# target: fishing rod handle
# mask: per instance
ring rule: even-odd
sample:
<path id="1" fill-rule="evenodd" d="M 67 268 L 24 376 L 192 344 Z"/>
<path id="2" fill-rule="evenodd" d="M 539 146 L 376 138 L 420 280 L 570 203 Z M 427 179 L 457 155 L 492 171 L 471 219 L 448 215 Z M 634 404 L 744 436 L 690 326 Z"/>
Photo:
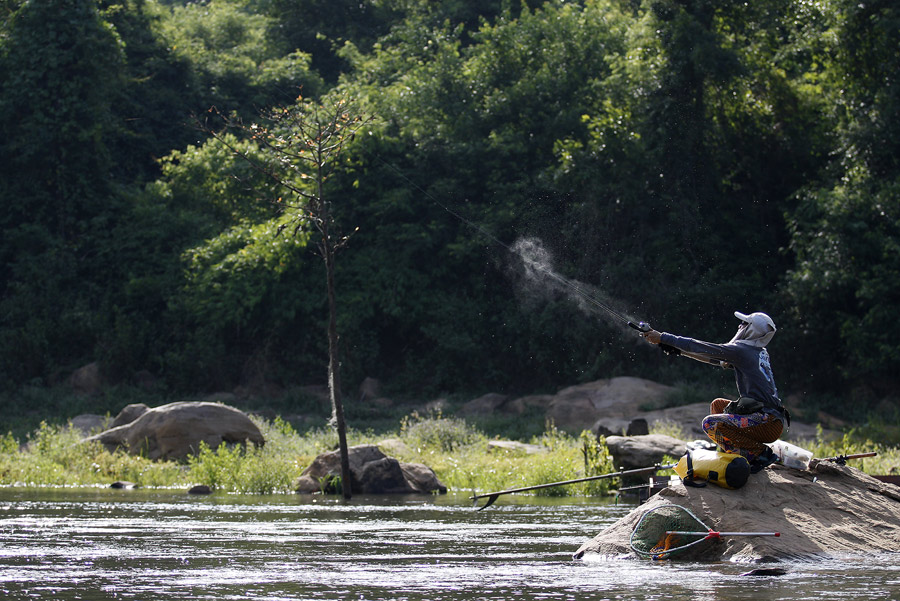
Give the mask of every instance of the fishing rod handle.
<path id="1" fill-rule="evenodd" d="M 627 325 L 638 331 L 643 333 L 651 331 L 652 327 L 647 322 L 641 321 L 636 324 L 632 321 L 628 321 Z"/>
<path id="2" fill-rule="evenodd" d="M 844 455 L 840 455 L 823 459 L 826 461 L 835 461 L 853 459 L 869 457 L 877 456 L 877 452 L 868 452 L 864 453 L 852 454 Z"/>

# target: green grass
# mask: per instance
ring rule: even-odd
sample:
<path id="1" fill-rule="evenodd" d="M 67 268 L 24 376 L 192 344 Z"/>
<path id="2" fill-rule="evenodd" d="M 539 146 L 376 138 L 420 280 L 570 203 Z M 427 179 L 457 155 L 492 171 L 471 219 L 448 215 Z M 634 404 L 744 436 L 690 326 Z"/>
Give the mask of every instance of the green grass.
<path id="1" fill-rule="evenodd" d="M 844 434 L 842 438 L 835 440 L 825 437 L 820 427 L 815 439 L 797 441 L 797 445 L 812 452 L 815 458 L 826 458 L 873 452 L 878 454 L 873 457 L 868 457 L 850 460 L 848 464 L 869 474 L 878 475 L 895 475 L 900 474 L 900 447 L 889 445 L 871 440 L 857 430 L 851 430 Z"/>
<path id="2" fill-rule="evenodd" d="M 331 450 L 336 446 L 337 437 L 331 430 L 317 429 L 300 434 L 278 417 L 271 421 L 253 417 L 268 442 L 260 448 L 221 445 L 217 450 L 206 447 L 185 462 L 154 461 L 120 451 L 110 452 L 97 442 L 81 442 L 81 433 L 67 426 L 42 424 L 22 444 L 10 434 L 0 437 L 0 485 L 37 486 L 107 486 L 119 480 L 132 482 L 141 487 L 186 487 L 202 484 L 220 491 L 257 494 L 291 492 L 294 481 L 318 454 Z M 564 433 L 549 425 L 544 433 L 528 441 L 546 449 L 536 454 L 490 448 L 485 434 L 462 420 L 435 413 L 424 417 L 415 413 L 402 419 L 397 430 L 385 434 L 351 431 L 348 436 L 351 444 L 376 443 L 387 438 L 397 438 L 402 444 L 398 451 L 393 450 L 389 453 L 403 461 L 423 463 L 434 469 L 440 480 L 451 490 L 480 491 L 528 486 L 611 472 L 612 464 L 605 447 L 589 435 L 577 437 Z M 541 494 L 558 496 L 562 495 L 607 494 L 611 483 L 608 479 L 579 485 L 545 489 Z"/>
<path id="3" fill-rule="evenodd" d="M 423 463 L 433 469 L 444 484 L 451 490 L 480 492 L 525 487 L 612 472 L 612 461 L 604 444 L 597 442 L 590 434 L 576 437 L 556 429 L 552 423 L 545 424 L 545 432 L 526 441 L 530 444 L 542 447 L 544 451 L 530 454 L 522 451 L 490 448 L 485 434 L 461 419 L 444 417 L 439 412 L 425 417 L 414 414 L 403 420 L 399 437 L 408 447 L 409 451 L 398 453 L 398 459 Z M 548 496 L 587 495 L 604 495 L 610 490 L 611 480 L 600 480 L 574 485 L 544 489 L 535 493 Z"/>
<path id="4" fill-rule="evenodd" d="M 252 417 L 268 442 L 261 448 L 202 448 L 198 455 L 183 463 L 154 461 L 120 451 L 110 452 L 98 443 L 83 443 L 81 433 L 67 426 L 67 419 L 54 422 L 35 421 L 40 414 L 113 413 L 111 408 L 138 401 L 155 406 L 174 399 L 149 398 L 125 389 L 91 401 L 51 391 L 25 390 L 7 410 L 5 424 L 10 433 L 0 435 L 0 485 L 41 486 L 107 486 L 121 479 L 147 488 L 186 487 L 203 484 L 220 491 L 250 494 L 292 492 L 294 481 L 318 454 L 337 448 L 337 436 L 332 430 L 322 427 L 299 431 L 281 417 Z M 384 451 L 402 461 L 422 463 L 432 468 L 450 491 L 483 492 L 524 487 L 614 471 L 606 446 L 589 435 L 576 436 L 558 430 L 538 415 L 490 418 L 470 421 L 436 411 L 424 415 L 395 406 L 384 412 L 365 416 L 368 429 L 348 432 L 349 444 L 375 444 L 390 438 L 399 442 Z M 876 457 L 855 460 L 850 464 L 870 474 L 896 474 L 900 468 L 900 449 L 896 421 L 872 419 L 865 425 L 855 427 L 836 441 L 820 435 L 813 440 L 793 441 L 821 457 L 876 451 Z M 319 401 L 295 392 L 293 397 L 268 405 L 260 400 L 255 407 L 238 407 L 245 410 L 262 408 L 268 416 L 313 411 L 319 418 L 326 410 Z M 538 491 L 545 495 L 605 495 L 618 482 L 608 479 Z M 518 440 L 544 448 L 538 453 L 490 448 L 489 441 L 493 439 Z M 686 439 L 677 423 L 657 423 L 651 431 Z M 32 411 L 28 407 L 40 407 L 42 412 Z"/>

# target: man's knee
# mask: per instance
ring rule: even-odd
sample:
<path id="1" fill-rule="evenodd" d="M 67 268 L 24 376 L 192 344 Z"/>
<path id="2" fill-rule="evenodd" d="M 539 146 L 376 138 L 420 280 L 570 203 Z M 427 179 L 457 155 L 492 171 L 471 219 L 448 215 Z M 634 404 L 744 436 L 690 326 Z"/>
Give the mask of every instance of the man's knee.
<path id="1" fill-rule="evenodd" d="M 721 434 L 733 442 L 734 446 L 747 451 L 749 455 L 755 456 L 763 452 L 766 447 L 762 442 L 754 438 L 747 428 L 742 428 L 729 424 L 721 424 L 719 427 Z"/>
<path id="2" fill-rule="evenodd" d="M 724 408 L 730 401 L 727 399 L 721 398 L 717 398 L 711 402 L 710 409 L 710 414 L 719 414 L 723 413 Z"/>
<path id="3" fill-rule="evenodd" d="M 778 440 L 783 432 L 783 425 L 780 419 L 770 419 L 760 424 L 746 428 L 747 436 L 757 441 L 764 443 L 769 443 Z"/>

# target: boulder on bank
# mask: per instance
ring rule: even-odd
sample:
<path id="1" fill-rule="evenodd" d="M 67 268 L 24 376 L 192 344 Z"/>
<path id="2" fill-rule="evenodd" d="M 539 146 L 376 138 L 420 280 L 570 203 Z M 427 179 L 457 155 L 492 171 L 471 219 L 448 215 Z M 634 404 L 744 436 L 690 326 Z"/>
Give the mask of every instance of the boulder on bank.
<path id="1" fill-rule="evenodd" d="M 150 410 L 150 407 L 142 403 L 137 403 L 135 404 L 130 404 L 123 408 L 110 424 L 110 428 L 114 428 L 128 424 L 134 421 Z"/>
<path id="2" fill-rule="evenodd" d="M 519 416 L 531 411 L 544 412 L 553 399 L 553 395 L 532 395 L 514 398 L 498 393 L 489 393 L 470 401 L 461 407 L 459 414 L 465 417 L 482 417 L 497 414 L 511 416 Z"/>
<path id="3" fill-rule="evenodd" d="M 606 438 L 606 444 L 613 461 L 614 466 L 618 469 L 627 470 L 649 467 L 662 462 L 666 456 L 676 460 L 684 454 L 686 442 L 666 435 L 654 434 L 648 434 L 639 436 L 610 436 Z"/>
<path id="4" fill-rule="evenodd" d="M 636 377 L 623 376 L 589 382 L 564 388 L 551 395 L 532 395 L 516 398 L 498 393 L 489 393 L 468 402 L 460 410 L 460 414 L 467 417 L 480 417 L 490 415 L 522 415 L 528 412 L 542 412 L 559 428 L 576 433 L 590 428 L 599 420 L 606 420 L 604 432 L 624 432 L 641 411 L 639 406 L 659 404 L 675 390 L 671 387 Z"/>
<path id="5" fill-rule="evenodd" d="M 125 410 L 138 417 L 84 440 L 98 440 L 110 450 L 123 448 L 132 454 L 142 454 L 153 460 L 179 460 L 199 452 L 201 441 L 213 449 L 218 448 L 221 443 L 264 445 L 264 439 L 258 428 L 249 417 L 238 409 L 217 403 L 203 402 L 176 402 L 143 411 L 130 405 Z"/>
<path id="6" fill-rule="evenodd" d="M 629 422 L 640 413 L 639 406 L 643 404 L 656 404 L 672 393 L 673 388 L 644 379 L 623 376 L 586 383 L 562 389 L 554 395 L 546 414 L 559 428 L 574 431 L 589 429 L 600 419 L 618 418 Z"/>
<path id="7" fill-rule="evenodd" d="M 375 445 L 357 445 L 349 448 L 349 459 L 352 482 L 351 491 L 355 494 L 387 494 L 446 493 L 447 489 L 437 478 L 433 471 L 423 464 L 402 463 L 395 459 L 387 456 Z M 302 473 L 295 486 L 296 492 L 302 494 L 311 494 L 320 492 L 333 493 L 339 491 L 334 481 L 341 476 L 340 451 L 332 451 L 319 455 Z"/>
<path id="8" fill-rule="evenodd" d="M 69 377 L 68 382 L 69 386 L 76 392 L 82 394 L 92 396 L 98 394 L 102 389 L 104 385 L 104 379 L 98 362 L 93 362 L 75 370 Z"/>
<path id="9" fill-rule="evenodd" d="M 747 484 L 736 491 L 710 485 L 700 489 L 676 484 L 662 490 L 578 549 L 574 558 L 602 557 L 607 558 L 637 557 L 630 547 L 630 537 L 640 518 L 650 509 L 665 504 L 679 505 L 686 508 L 714 530 L 740 532 L 779 532 L 781 537 L 727 537 L 698 544 L 683 558 L 698 561 L 720 561 L 757 562 L 847 553 L 895 552 L 900 535 L 900 488 L 879 481 L 852 467 L 814 459 L 809 470 L 798 470 L 776 465 L 751 476 Z"/>

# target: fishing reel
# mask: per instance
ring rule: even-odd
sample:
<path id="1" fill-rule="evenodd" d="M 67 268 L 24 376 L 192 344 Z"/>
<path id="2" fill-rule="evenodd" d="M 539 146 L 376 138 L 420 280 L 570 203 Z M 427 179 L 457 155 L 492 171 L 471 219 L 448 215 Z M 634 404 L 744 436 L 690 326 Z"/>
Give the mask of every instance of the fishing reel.
<path id="1" fill-rule="evenodd" d="M 645 333 L 650 331 L 653 329 L 648 322 L 641 321 L 636 324 L 632 321 L 628 321 L 627 325 L 640 332 Z M 664 353 L 670 356 L 677 356 L 681 355 L 681 350 L 673 346 L 660 343 L 658 346 Z"/>
<path id="2" fill-rule="evenodd" d="M 640 332 L 643 333 L 650 331 L 653 328 L 647 322 L 641 321 L 636 324 L 632 321 L 628 321 L 627 325 Z"/>

